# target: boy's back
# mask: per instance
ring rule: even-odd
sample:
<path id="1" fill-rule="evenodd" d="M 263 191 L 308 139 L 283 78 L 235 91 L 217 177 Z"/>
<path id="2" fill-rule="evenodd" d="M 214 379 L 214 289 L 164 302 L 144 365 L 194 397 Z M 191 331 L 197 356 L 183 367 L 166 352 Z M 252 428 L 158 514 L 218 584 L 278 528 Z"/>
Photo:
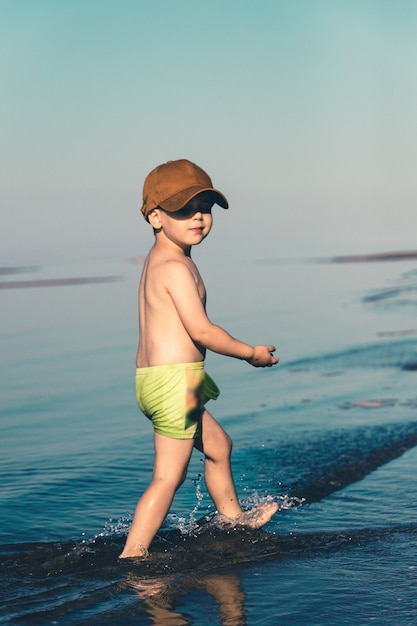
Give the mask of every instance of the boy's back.
<path id="1" fill-rule="evenodd" d="M 137 355 L 137 367 L 146 367 L 171 363 L 184 363 L 204 360 L 205 350 L 194 342 L 186 330 L 175 305 L 173 294 L 177 294 L 184 299 L 184 304 L 189 307 L 190 315 L 196 315 L 194 298 L 198 297 L 198 304 L 204 308 L 206 298 L 204 285 L 196 266 L 190 257 L 174 253 L 169 245 L 155 243 L 144 263 L 139 292 L 140 338 Z M 194 292 L 192 301 L 188 305 L 185 301 L 186 292 Z"/>

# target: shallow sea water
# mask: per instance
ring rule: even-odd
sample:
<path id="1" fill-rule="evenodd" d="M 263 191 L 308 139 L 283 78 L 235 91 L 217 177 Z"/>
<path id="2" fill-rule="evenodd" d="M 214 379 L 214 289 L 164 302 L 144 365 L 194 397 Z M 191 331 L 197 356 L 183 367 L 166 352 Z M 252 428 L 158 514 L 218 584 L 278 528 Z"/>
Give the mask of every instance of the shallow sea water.
<path id="1" fill-rule="evenodd" d="M 246 342 L 276 342 L 281 362 L 277 367 L 260 371 L 233 359 L 209 354 L 206 367 L 221 388 L 221 397 L 209 407 L 234 440 L 233 466 L 239 496 L 244 507 L 270 500 L 278 501 L 281 510 L 262 531 L 218 529 L 212 522 L 214 511 L 203 484 L 201 455 L 195 452 L 188 474 L 146 562 L 117 561 L 137 499 L 150 478 L 152 467 L 152 433 L 149 423 L 136 408 L 134 394 L 134 360 L 137 338 L 136 291 L 141 265 L 116 262 L 47 266 L 15 276 L 1 275 L 1 281 L 37 280 L 39 286 L 1 289 L 1 361 L 0 550 L 2 598 L 0 624 L 145 624 L 309 625 L 370 624 L 405 625 L 417 623 L 417 540 L 415 469 L 417 465 L 417 261 L 339 264 L 320 259 L 258 254 L 214 257 L 211 248 L 194 253 L 209 291 L 209 316 Z M 39 281 L 108 276 L 106 281 L 40 285 Z"/>

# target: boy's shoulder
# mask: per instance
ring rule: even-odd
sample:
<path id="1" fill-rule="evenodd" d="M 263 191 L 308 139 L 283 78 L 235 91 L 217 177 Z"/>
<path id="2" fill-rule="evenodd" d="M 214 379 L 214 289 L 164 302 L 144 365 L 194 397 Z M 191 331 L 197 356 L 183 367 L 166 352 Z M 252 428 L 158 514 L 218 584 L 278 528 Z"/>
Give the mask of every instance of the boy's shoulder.
<path id="1" fill-rule="evenodd" d="M 175 280 L 184 280 L 192 276 L 195 278 L 195 276 L 198 271 L 194 263 L 191 258 L 184 256 L 184 257 L 167 254 L 168 253 L 161 254 L 152 249 L 148 255 L 144 270 L 149 274 L 150 273 L 158 276 L 159 281 L 166 283 Z"/>

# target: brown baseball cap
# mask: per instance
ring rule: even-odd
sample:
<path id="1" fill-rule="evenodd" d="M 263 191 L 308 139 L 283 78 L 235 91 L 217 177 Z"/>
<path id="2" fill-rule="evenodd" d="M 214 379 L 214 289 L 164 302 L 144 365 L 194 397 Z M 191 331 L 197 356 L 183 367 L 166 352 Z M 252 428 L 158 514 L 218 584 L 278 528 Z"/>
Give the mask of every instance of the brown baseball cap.
<path id="1" fill-rule="evenodd" d="M 222 193 L 214 188 L 211 179 L 205 171 L 195 164 L 186 159 L 181 159 L 168 162 L 158 166 L 149 173 L 145 180 L 143 190 L 143 204 L 141 210 L 144 217 L 148 220 L 148 213 L 159 206 L 168 212 L 176 212 L 186 205 L 195 196 L 203 192 L 211 192 L 214 201 L 224 209 L 228 209 L 228 201 Z"/>

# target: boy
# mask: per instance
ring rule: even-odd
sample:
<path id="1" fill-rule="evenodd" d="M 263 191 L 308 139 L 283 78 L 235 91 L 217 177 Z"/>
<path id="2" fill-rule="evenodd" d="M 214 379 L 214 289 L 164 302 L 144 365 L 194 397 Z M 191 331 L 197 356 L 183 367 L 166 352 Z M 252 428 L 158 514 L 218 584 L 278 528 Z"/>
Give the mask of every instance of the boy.
<path id="1" fill-rule="evenodd" d="M 188 465 L 194 447 L 202 452 L 205 458 L 204 474 L 206 486 L 221 519 L 235 526 L 262 527 L 278 509 L 277 503 L 268 503 L 243 513 L 236 494 L 230 464 L 232 440 L 203 405 L 210 399 L 216 399 L 219 393 L 217 386 L 203 369 L 206 349 L 244 360 L 256 367 L 269 367 L 279 362 L 273 355 L 276 347 L 269 345 L 251 346 L 236 339 L 208 319 L 205 309 L 206 295 L 204 285 L 197 268 L 191 258 L 191 246 L 198 245 L 209 234 L 212 224 L 211 207 L 216 203 L 226 210 L 229 205 L 224 195 L 214 188 L 208 175 L 194 163 L 183 159 L 159 165 L 147 177 L 144 184 L 142 214 L 154 229 L 155 242 L 144 263 L 139 290 L 139 315 L 140 337 L 137 355 L 136 392 L 139 407 L 153 423 L 155 456 L 152 481 L 139 501 L 121 558 L 148 556 L 148 548 L 166 517 L 176 491 L 185 479 Z"/>

